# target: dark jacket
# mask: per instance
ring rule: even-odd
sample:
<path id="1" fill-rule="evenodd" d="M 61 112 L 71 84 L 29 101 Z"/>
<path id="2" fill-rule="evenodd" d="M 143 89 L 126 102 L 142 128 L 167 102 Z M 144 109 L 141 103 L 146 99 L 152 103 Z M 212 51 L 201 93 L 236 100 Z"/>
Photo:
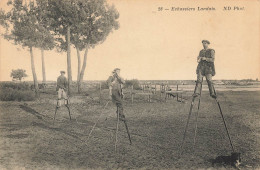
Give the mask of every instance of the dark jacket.
<path id="1" fill-rule="evenodd" d="M 208 75 L 206 74 L 211 74 L 213 76 L 216 74 L 215 69 L 214 63 L 215 57 L 215 50 L 213 49 L 202 49 L 199 54 L 199 57 L 206 57 L 207 59 L 207 61 L 203 60 L 200 61 L 197 67 L 196 72 L 198 75 L 199 71 L 200 71 L 203 76 Z"/>
<path id="2" fill-rule="evenodd" d="M 119 77 L 118 75 L 114 74 L 114 75 L 109 77 L 107 81 L 109 87 L 110 87 L 112 91 L 119 91 L 120 95 L 122 93 L 122 89 L 121 85 L 125 83 L 126 82 L 122 79 L 124 78 Z"/>
<path id="3" fill-rule="evenodd" d="M 56 90 L 57 92 L 60 88 L 66 90 L 67 90 L 68 85 L 67 78 L 63 76 L 59 76 L 57 79 L 57 85 Z"/>

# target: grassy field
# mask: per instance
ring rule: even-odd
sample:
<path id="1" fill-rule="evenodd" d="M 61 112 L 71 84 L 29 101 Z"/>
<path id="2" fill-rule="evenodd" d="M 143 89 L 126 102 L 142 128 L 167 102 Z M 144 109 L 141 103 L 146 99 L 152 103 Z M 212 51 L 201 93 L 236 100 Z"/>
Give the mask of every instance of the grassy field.
<path id="1" fill-rule="evenodd" d="M 93 88 L 80 95 L 73 95 L 70 99 L 70 106 L 72 114 L 72 121 L 70 121 L 66 107 L 62 107 L 57 114 L 57 119 L 53 125 L 53 118 L 56 102 L 55 92 L 49 91 L 41 94 L 40 98 L 31 102 L 0 102 L 0 169 L 11 169 L 23 167 L 29 169 L 84 169 L 88 168 L 115 169 L 185 169 L 212 168 L 210 160 L 217 156 L 230 154 L 231 150 L 220 114 L 216 102 L 208 96 L 208 92 L 204 92 L 201 101 L 201 107 L 198 120 L 198 132 L 196 145 L 193 149 L 193 139 L 196 105 L 190 122 L 183 155 L 179 158 L 179 150 L 182 139 L 190 105 L 191 94 L 187 93 L 185 102 L 181 103 L 172 98 L 164 102 L 160 102 L 158 95 L 153 97 L 151 103 L 147 102 L 144 96 L 138 96 L 132 104 L 128 92 L 125 101 L 125 112 L 133 144 L 129 145 L 128 138 L 123 123 L 119 123 L 118 152 L 114 151 L 116 121 L 116 107 L 110 102 L 107 107 L 103 108 L 107 101 L 107 91 L 103 89 L 100 103 L 97 89 Z M 260 144 L 259 140 L 260 130 L 260 91 L 222 91 L 217 94 L 228 126 L 235 150 L 242 153 L 242 169 L 254 169 L 260 168 Z M 100 120 L 89 139 L 87 140 L 89 132 L 102 112 Z"/>

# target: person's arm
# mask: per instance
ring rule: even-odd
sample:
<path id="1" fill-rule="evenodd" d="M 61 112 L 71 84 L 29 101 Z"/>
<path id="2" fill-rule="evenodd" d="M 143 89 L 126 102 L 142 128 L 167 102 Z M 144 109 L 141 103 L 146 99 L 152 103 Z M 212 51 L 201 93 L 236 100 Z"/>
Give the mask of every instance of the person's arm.
<path id="1" fill-rule="evenodd" d="M 199 55 L 197 58 L 197 59 L 198 64 L 201 60 L 201 57 Z"/>
<path id="2" fill-rule="evenodd" d="M 118 75 L 116 75 L 117 79 L 118 79 L 119 83 L 124 84 L 125 84 L 125 80 L 121 77 Z"/>
<path id="3" fill-rule="evenodd" d="M 206 61 L 209 62 L 214 62 L 215 58 L 215 51 L 213 50 L 211 50 L 211 58 L 206 58 Z"/>
<path id="4" fill-rule="evenodd" d="M 202 58 L 201 55 L 201 51 L 200 51 L 198 56 L 197 59 L 198 64 L 200 62 Z"/>

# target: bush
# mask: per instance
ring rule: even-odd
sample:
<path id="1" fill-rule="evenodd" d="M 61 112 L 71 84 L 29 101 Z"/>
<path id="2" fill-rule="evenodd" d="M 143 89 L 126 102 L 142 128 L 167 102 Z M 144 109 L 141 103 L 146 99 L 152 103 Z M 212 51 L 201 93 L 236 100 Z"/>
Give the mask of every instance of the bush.
<path id="1" fill-rule="evenodd" d="M 31 101 L 35 99 L 35 93 L 32 91 L 28 90 L 22 91 L 23 90 L 18 90 L 10 88 L 6 88 L 5 90 L 0 90 L 0 100 L 5 101 Z"/>
<path id="2" fill-rule="evenodd" d="M 109 88 L 108 83 L 107 81 L 103 81 L 105 82 L 101 82 L 101 89 L 108 89 Z"/>
<path id="3" fill-rule="evenodd" d="M 4 83 L 0 83 L 0 90 L 3 90 L 7 88 L 15 89 L 20 90 L 30 90 L 30 84 L 25 82 L 20 83 L 8 82 L 2 82 Z"/>
<path id="4" fill-rule="evenodd" d="M 134 80 L 126 80 L 125 83 L 124 87 L 127 88 L 131 88 L 133 86 L 134 89 L 136 90 L 140 90 L 141 88 L 139 81 L 136 79 L 132 79 Z"/>
<path id="5" fill-rule="evenodd" d="M 139 81 L 136 79 L 132 79 L 134 80 L 126 80 L 124 85 L 123 88 L 131 88 L 133 86 L 134 89 L 136 90 L 140 90 L 141 88 Z M 108 83 L 107 81 L 103 81 L 102 83 L 101 81 L 101 88 L 104 89 L 108 89 L 109 88 Z"/>
<path id="6" fill-rule="evenodd" d="M 5 101 L 31 101 L 35 99 L 35 94 L 34 92 L 30 90 L 30 86 L 29 84 L 24 82 L 22 83 L 5 82 L 0 84 L 0 100 Z"/>

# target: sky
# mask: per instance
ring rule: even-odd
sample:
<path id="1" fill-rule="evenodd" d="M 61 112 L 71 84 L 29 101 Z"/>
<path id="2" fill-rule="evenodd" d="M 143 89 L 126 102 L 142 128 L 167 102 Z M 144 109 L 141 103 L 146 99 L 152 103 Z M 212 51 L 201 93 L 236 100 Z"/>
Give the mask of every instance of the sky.
<path id="1" fill-rule="evenodd" d="M 89 50 L 84 80 L 106 80 L 114 68 L 121 68 L 121 75 L 126 79 L 155 80 L 185 80 L 196 79 L 196 70 L 197 64 L 196 59 L 202 47 L 201 40 L 206 39 L 211 42 L 210 47 L 215 50 L 215 61 L 216 75 L 213 79 L 253 79 L 260 78 L 260 37 L 259 33 L 260 29 L 260 1 L 256 0 L 249 1 L 233 0 L 203 0 L 191 1 L 183 0 L 179 1 L 175 0 L 108 0 L 110 4 L 114 4 L 120 15 L 119 20 L 120 28 L 110 33 L 105 42 Z M 11 80 L 10 73 L 12 69 L 25 69 L 28 76 L 25 80 L 32 80 L 32 75 L 30 61 L 30 55 L 28 49 L 16 46 L 0 37 L 0 81 L 7 81 Z M 59 53 L 54 50 L 45 52 L 45 56 L 46 74 L 47 80 L 56 80 L 59 75 L 60 70 L 67 70 L 66 57 L 66 53 Z M 36 73 L 39 81 L 42 81 L 41 55 L 39 50 L 34 49 Z M 76 81 L 77 75 L 77 58 L 76 51 L 72 46 L 72 79 Z M 195 8 L 195 11 L 171 11 L 171 7 L 190 8 Z M 197 7 L 204 8 L 210 7 L 216 9 L 212 11 L 198 11 Z M 0 0 L 0 7 L 6 10 L 6 0 Z M 230 6 L 232 10 L 223 10 L 226 6 Z M 233 10 L 235 7 L 241 7 L 242 10 Z M 158 7 L 163 7 L 163 11 L 158 11 Z M 83 57 L 83 51 L 80 56 Z"/>

